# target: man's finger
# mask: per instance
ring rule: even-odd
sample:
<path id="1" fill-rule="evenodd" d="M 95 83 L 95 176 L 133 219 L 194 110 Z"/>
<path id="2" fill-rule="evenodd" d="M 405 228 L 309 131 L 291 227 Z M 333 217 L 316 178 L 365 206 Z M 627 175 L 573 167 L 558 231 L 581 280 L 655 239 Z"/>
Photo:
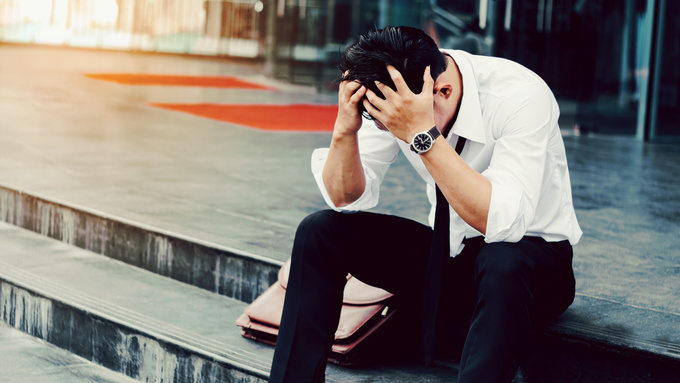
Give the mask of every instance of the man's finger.
<path id="1" fill-rule="evenodd" d="M 396 93 L 392 88 L 385 84 L 378 81 L 374 81 L 375 84 L 379 91 L 380 90 L 382 92 L 386 99 L 389 95 Z"/>
<path id="2" fill-rule="evenodd" d="M 434 87 L 434 81 L 432 78 L 430 71 L 430 66 L 426 66 L 423 77 L 423 88 L 421 93 L 426 91 L 429 92 L 425 94 L 432 94 Z"/>
<path id="3" fill-rule="evenodd" d="M 345 81 L 347 89 L 352 92 L 354 92 L 362 86 L 358 81 Z"/>
<path id="4" fill-rule="evenodd" d="M 358 84 L 358 89 L 354 89 L 352 94 L 350 98 L 350 102 L 354 103 L 358 103 L 365 95 L 367 88 L 360 84 Z"/>
<path id="5" fill-rule="evenodd" d="M 339 96 L 342 100 L 348 100 L 361 88 L 361 84 L 355 81 L 344 81 L 340 83 Z"/>
<path id="6" fill-rule="evenodd" d="M 410 90 L 404 80 L 401 74 L 396 68 L 391 65 L 387 65 L 387 69 L 393 82 L 394 82 L 396 89 L 397 93 L 410 92 Z"/>
<path id="7" fill-rule="evenodd" d="M 374 118 L 378 118 L 381 114 L 381 110 L 373 104 L 366 98 L 368 97 L 364 97 L 361 101 L 363 106 L 367 113 L 371 115 Z"/>
<path id="8" fill-rule="evenodd" d="M 381 108 L 384 107 L 385 100 L 379 96 L 370 89 L 367 88 L 366 92 L 365 97 L 371 104 L 377 108 Z M 380 90 L 384 93 L 382 89 Z M 385 87 L 388 88 L 390 87 Z"/>

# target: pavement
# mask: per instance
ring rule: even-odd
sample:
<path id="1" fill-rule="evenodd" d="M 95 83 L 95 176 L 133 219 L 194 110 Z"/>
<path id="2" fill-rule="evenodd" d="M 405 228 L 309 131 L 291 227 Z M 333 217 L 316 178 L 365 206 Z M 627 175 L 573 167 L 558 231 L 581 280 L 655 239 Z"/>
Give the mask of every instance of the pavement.
<path id="1" fill-rule="evenodd" d="M 86 383 L 90 382 L 113 383 L 132 383 L 138 381 L 110 370 L 55 346 L 26 334 L 3 323 L 0 323 L 0 342 L 4 345 L 0 349 L 0 377 L 3 383 Z"/>
<path id="2" fill-rule="evenodd" d="M 258 63 L 212 58 L 97 51 L 5 44 L 0 46 L 0 185 L 75 205 L 84 206 L 121 218 L 279 261 L 288 259 L 296 226 L 307 214 L 326 207 L 311 176 L 309 158 L 314 148 L 327 146 L 331 132 L 268 131 L 154 107 L 150 103 L 203 103 L 285 105 L 290 104 L 335 105 L 335 94 L 283 83 L 262 76 L 263 68 Z M 680 323 L 680 194 L 677 190 L 680 159 L 676 144 L 635 142 L 632 137 L 574 135 L 565 114 L 564 137 L 570 167 L 575 207 L 585 237 L 574 249 L 578 295 L 603 306 L 614 304 L 669 317 L 672 323 Z M 423 187 L 405 160 L 399 159 L 387 174 L 378 211 L 402 215 L 424 222 L 428 209 Z M 133 73 L 214 76 L 229 76 L 272 87 L 276 90 L 162 86 L 130 86 L 86 78 L 85 73 Z M 617 321 L 621 327 L 640 325 L 623 317 Z M 593 317 L 617 316 L 616 312 L 595 311 Z M 658 333 L 656 339 L 676 338 L 666 333 Z"/>

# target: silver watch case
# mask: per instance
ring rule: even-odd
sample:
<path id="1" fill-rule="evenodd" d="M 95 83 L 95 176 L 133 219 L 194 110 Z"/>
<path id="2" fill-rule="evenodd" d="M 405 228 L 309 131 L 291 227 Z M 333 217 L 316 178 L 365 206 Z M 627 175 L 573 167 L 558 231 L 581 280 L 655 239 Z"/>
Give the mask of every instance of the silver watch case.
<path id="1" fill-rule="evenodd" d="M 439 137 L 440 133 L 437 127 L 435 126 L 427 131 L 420 132 L 415 134 L 411 142 L 410 146 L 411 150 L 416 153 L 421 154 L 425 153 L 431 149 L 437 137 Z"/>

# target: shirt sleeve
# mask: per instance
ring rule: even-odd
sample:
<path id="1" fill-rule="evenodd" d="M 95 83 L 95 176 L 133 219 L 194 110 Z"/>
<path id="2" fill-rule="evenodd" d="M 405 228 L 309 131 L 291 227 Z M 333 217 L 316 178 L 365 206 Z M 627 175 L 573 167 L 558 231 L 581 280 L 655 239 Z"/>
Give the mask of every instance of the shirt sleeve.
<path id="1" fill-rule="evenodd" d="M 380 186 L 389 167 L 396 159 L 400 149 L 395 136 L 388 132 L 379 130 L 372 121 L 364 119 L 362 126 L 358 134 L 360 155 L 365 177 L 365 189 L 362 195 L 355 201 L 348 205 L 341 207 L 335 206 L 330 197 L 323 182 L 322 172 L 328 155 L 329 148 L 316 149 L 313 153 L 311 164 L 312 172 L 322 195 L 329 207 L 336 211 L 351 212 L 371 209 L 379 203 L 379 192 Z"/>
<path id="2" fill-rule="evenodd" d="M 524 89 L 508 99 L 499 116 L 502 122 L 495 128 L 493 133 L 496 138 L 496 143 L 489 167 L 482 174 L 490 180 L 492 185 L 491 197 L 485 237 L 486 242 L 517 242 L 524 236 L 535 215 L 541 192 L 548 153 L 548 139 L 553 129 L 558 129 L 556 123 L 559 113 L 552 92 L 544 85 L 536 84 Z"/>

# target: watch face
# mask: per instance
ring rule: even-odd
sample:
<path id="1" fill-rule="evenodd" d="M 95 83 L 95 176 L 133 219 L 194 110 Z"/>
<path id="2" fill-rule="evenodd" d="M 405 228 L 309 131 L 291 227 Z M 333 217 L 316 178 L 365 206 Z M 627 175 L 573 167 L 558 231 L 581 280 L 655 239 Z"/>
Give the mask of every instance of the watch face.
<path id="1" fill-rule="evenodd" d="M 415 136 L 413 140 L 413 145 L 415 149 L 419 152 L 427 151 L 432 145 L 432 139 L 430 135 L 425 133 L 420 133 Z"/>

